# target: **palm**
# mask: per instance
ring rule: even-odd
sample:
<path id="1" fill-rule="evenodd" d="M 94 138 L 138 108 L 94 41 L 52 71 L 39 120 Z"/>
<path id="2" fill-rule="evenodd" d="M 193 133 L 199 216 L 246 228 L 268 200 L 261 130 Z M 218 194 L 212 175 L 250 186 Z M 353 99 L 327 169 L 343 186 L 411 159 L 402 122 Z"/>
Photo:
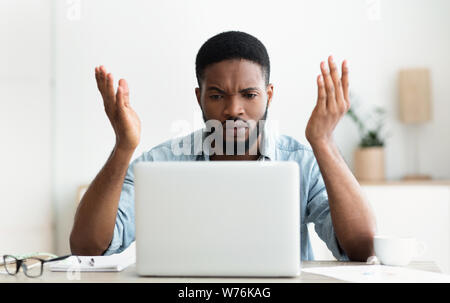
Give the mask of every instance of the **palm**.
<path id="1" fill-rule="evenodd" d="M 103 66 L 98 67 L 100 68 L 96 68 L 96 78 L 98 88 L 103 98 L 106 113 L 112 125 L 116 135 L 116 144 L 121 148 L 131 150 L 135 149 L 139 143 L 140 139 L 141 126 L 139 117 L 132 108 L 129 101 L 129 91 L 127 83 L 124 79 L 120 79 L 116 94 L 114 91 L 113 80 L 112 74 L 108 74 Z"/>
<path id="2" fill-rule="evenodd" d="M 321 63 L 321 68 L 322 74 L 318 76 L 317 80 L 318 86 L 318 99 L 307 126 L 305 133 L 306 137 L 311 144 L 322 142 L 329 142 L 332 138 L 332 134 L 337 124 L 343 115 L 347 112 L 350 107 L 348 92 L 349 81 L 348 80 L 348 68 L 346 60 L 342 63 L 342 76 L 340 79 L 336 64 L 333 61 L 332 57 L 330 55 L 328 62 L 330 70 L 328 70 L 324 62 Z"/>
<path id="3" fill-rule="evenodd" d="M 115 131 L 118 142 L 122 143 L 123 142 L 127 142 L 127 145 L 133 146 L 137 146 L 139 144 L 141 128 L 141 124 L 138 116 L 134 110 L 130 107 L 125 107 L 123 110 L 119 111 L 116 118 L 118 127 Z"/>

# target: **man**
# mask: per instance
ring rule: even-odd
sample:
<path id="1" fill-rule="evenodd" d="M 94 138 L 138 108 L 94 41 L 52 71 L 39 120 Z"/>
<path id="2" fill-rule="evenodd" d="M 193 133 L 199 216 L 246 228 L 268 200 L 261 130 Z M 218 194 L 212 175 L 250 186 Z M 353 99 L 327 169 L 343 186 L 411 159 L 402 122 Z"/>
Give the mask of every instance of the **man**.
<path id="1" fill-rule="evenodd" d="M 270 63 L 265 46 L 257 39 L 247 33 L 232 31 L 219 34 L 206 41 L 198 52 L 196 60 L 196 72 L 198 83 L 195 93 L 205 121 L 218 121 L 215 126 L 192 133 L 181 140 L 169 140 L 144 153 L 129 165 L 132 155 L 140 140 L 140 120 L 130 105 L 128 85 L 124 79 L 120 79 L 118 89 L 114 92 L 113 77 L 102 65 L 95 70 L 98 88 L 103 98 L 106 113 L 116 134 L 116 144 L 106 163 L 93 181 L 84 195 L 77 210 L 70 239 L 72 253 L 79 255 L 106 255 L 121 252 L 135 239 L 134 212 L 133 165 L 138 161 L 211 161 L 222 160 L 297 161 L 300 167 L 301 191 L 301 259 L 312 260 L 313 256 L 307 231 L 307 223 L 313 222 L 318 234 L 338 260 L 366 261 L 373 253 L 372 241 L 375 231 L 375 219 L 358 183 L 342 158 L 333 140 L 333 131 L 338 122 L 350 107 L 348 93 L 348 65 L 343 61 L 341 78 L 332 57 L 328 57 L 328 64 L 320 62 L 321 74 L 317 77 L 318 99 L 306 129 L 306 137 L 312 148 L 305 147 L 291 137 L 273 135 L 258 123 L 250 123 L 264 121 L 273 96 L 273 85 L 269 83 Z M 204 144 L 210 137 L 213 127 L 217 136 L 210 145 Z M 244 142 L 245 148 L 239 152 L 235 147 Z M 226 146 L 230 143 L 236 143 L 231 149 Z M 180 152 L 180 143 L 186 144 L 182 148 L 184 152 Z"/>

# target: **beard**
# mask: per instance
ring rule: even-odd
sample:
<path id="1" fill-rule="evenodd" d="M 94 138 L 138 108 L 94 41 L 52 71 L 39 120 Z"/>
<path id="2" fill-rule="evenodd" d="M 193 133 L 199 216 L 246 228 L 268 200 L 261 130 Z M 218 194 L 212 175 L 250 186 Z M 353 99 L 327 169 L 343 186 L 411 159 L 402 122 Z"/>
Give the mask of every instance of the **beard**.
<path id="1" fill-rule="evenodd" d="M 256 142 L 264 129 L 268 111 L 268 102 L 266 105 L 265 111 L 261 118 L 258 119 L 256 125 L 253 129 L 249 129 L 249 133 L 244 143 L 244 154 L 248 153 L 251 147 L 253 147 Z M 238 142 L 237 138 L 233 138 L 233 155 L 238 155 Z M 227 143 L 226 136 L 223 136 L 222 146 L 223 148 L 223 155 L 227 155 L 226 150 L 226 145 Z M 208 136 L 216 130 L 212 127 L 211 131 L 206 131 L 206 135 Z M 202 114 L 205 124 L 208 120 L 205 115 L 202 108 Z M 235 121 L 239 120 L 243 121 L 241 118 L 235 117 L 227 120 Z"/>

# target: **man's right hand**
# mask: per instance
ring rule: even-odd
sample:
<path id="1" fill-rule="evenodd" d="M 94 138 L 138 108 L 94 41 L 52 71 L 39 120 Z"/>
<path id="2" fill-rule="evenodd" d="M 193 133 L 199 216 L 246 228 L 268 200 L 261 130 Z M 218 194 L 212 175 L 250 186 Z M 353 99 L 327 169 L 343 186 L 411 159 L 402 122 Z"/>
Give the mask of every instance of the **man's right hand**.
<path id="1" fill-rule="evenodd" d="M 133 152 L 138 145 L 140 140 L 141 126 L 140 120 L 135 111 L 131 108 L 129 100 L 129 91 L 127 83 L 124 79 L 120 79 L 118 85 L 117 92 L 114 91 L 114 84 L 112 74 L 107 72 L 103 65 L 95 68 L 95 74 L 98 88 L 102 96 L 104 104 L 105 111 L 111 123 L 116 135 L 116 148 L 123 151 Z"/>

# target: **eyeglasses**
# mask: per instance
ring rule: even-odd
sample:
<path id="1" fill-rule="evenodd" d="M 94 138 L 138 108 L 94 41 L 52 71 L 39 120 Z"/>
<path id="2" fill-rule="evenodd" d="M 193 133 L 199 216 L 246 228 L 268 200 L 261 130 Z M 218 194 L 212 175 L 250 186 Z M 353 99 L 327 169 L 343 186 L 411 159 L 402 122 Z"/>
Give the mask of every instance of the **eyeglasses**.
<path id="1" fill-rule="evenodd" d="M 18 258 L 14 256 L 10 255 L 4 255 L 3 258 L 4 262 L 4 266 L 7 273 L 11 275 L 16 275 L 19 271 L 21 267 L 27 277 L 34 278 L 41 276 L 43 272 L 44 263 L 63 260 L 73 255 L 67 255 L 50 259 L 45 260 L 36 256 L 32 256 L 24 258 Z"/>

